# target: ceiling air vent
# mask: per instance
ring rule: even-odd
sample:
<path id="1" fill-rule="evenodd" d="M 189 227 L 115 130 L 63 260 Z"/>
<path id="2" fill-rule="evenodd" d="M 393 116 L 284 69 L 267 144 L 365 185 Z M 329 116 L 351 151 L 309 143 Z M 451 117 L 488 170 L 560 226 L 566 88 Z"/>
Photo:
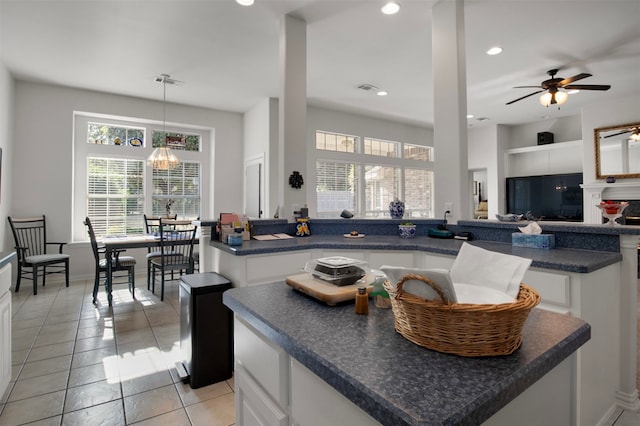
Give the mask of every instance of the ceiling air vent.
<path id="1" fill-rule="evenodd" d="M 357 88 L 364 91 L 371 91 L 376 92 L 379 90 L 378 87 L 377 87 L 373 85 L 369 84 L 364 83 L 366 84 L 361 84 L 356 86 L 356 88 Z"/>

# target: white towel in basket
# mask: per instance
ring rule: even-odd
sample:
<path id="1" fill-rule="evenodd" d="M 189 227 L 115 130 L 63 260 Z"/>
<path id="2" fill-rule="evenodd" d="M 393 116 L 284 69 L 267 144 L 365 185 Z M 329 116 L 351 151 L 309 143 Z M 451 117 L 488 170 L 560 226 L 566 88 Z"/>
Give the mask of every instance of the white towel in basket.
<path id="1" fill-rule="evenodd" d="M 464 242 L 450 271 L 451 278 L 454 283 L 471 284 L 491 288 L 500 292 L 506 293 L 514 299 L 518 296 L 520 284 L 532 260 L 482 249 Z"/>

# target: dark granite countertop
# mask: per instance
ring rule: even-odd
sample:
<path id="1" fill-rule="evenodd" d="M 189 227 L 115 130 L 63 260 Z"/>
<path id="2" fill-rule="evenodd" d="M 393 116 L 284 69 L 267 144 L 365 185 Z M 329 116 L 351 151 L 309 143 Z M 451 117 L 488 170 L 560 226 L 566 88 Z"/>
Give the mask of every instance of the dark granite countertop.
<path id="1" fill-rule="evenodd" d="M 16 259 L 17 255 L 15 251 L 9 251 L 7 252 L 0 252 L 0 267 L 2 267 Z"/>
<path id="2" fill-rule="evenodd" d="M 269 284 L 231 289 L 223 294 L 224 303 L 242 318 L 381 423 L 387 425 L 477 425 L 486 420 L 590 339 L 590 326 L 582 320 L 538 309 L 532 310 L 523 333 L 523 344 L 514 354 L 500 357 L 468 358 L 438 353 L 418 346 L 406 340 L 394 330 L 392 309 L 378 309 L 371 302 L 368 316 L 355 315 L 353 303 L 329 307 L 294 290 L 282 282 Z"/>
<path id="3" fill-rule="evenodd" d="M 263 241 L 252 240 L 243 242 L 242 246 L 230 246 L 217 241 L 211 241 L 211 246 L 238 256 L 262 254 L 314 249 L 369 250 L 413 250 L 428 253 L 456 256 L 463 241 L 454 239 L 437 239 L 424 236 L 420 236 L 410 239 L 403 239 L 397 236 L 385 235 L 368 235 L 364 238 L 356 239 L 345 238 L 341 235 L 314 235 L 307 237 L 297 237 L 290 239 Z M 509 243 L 481 240 L 472 240 L 470 244 L 493 251 L 533 259 L 531 266 L 535 267 L 581 273 L 589 273 L 622 260 L 622 256 L 619 252 L 558 248 L 550 250 L 514 247 Z"/>

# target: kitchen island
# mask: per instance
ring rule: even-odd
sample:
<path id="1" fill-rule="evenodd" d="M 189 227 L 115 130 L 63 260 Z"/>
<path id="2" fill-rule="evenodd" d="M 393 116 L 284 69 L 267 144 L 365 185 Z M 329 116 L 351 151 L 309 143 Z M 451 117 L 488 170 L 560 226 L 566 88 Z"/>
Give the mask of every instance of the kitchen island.
<path id="1" fill-rule="evenodd" d="M 525 326 L 522 345 L 514 354 L 497 357 L 468 358 L 438 353 L 413 344 L 394 331 L 392 309 L 379 309 L 370 303 L 369 316 L 355 315 L 352 302 L 330 307 L 292 289 L 282 282 L 230 289 L 223 295 L 224 303 L 235 312 L 236 352 L 236 419 L 239 425 L 250 424 L 253 417 L 268 424 L 350 424 L 418 425 L 539 424 L 576 424 L 576 350 L 590 339 L 590 326 L 582 320 L 535 308 Z"/>
<path id="2" fill-rule="evenodd" d="M 538 291 L 542 298 L 540 308 L 577 317 L 589 323 L 592 328 L 591 339 L 577 354 L 578 380 L 576 425 L 593 424 L 611 425 L 624 408 L 633 411 L 640 409 L 636 379 L 636 337 L 639 227 L 540 222 L 543 232 L 555 234 L 556 248 L 552 250 L 515 247 L 511 243 L 511 235 L 524 223 L 506 223 L 485 220 L 461 221 L 449 227 L 455 232 L 470 231 L 475 237 L 471 244 L 490 250 L 532 259 L 532 265 L 522 281 Z M 397 236 L 397 220 L 314 220 L 310 224 L 313 236 L 274 241 L 244 241 L 242 245 L 233 247 L 211 240 L 201 241 L 201 249 L 206 248 L 207 271 L 215 271 L 230 279 L 234 287 L 252 286 L 282 280 L 287 276 L 300 273 L 306 262 L 315 258 L 339 255 L 366 261 L 373 268 L 388 265 L 418 268 L 450 268 L 462 243 L 458 240 L 430 238 L 422 234 L 438 224 L 433 220 L 418 220 L 418 235 L 412 239 L 402 239 Z M 265 220 L 267 233 L 286 231 L 288 225 Z M 343 238 L 343 233 L 354 228 L 366 234 L 366 238 L 354 239 Z"/>

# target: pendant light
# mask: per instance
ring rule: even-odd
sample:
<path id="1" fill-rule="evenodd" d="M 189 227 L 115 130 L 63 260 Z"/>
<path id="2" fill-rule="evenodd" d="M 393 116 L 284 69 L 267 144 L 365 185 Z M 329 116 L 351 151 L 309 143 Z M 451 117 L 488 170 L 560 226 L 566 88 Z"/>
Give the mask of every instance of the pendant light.
<path id="1" fill-rule="evenodd" d="M 164 170 L 170 170 L 175 168 L 179 165 L 179 161 L 177 157 L 167 145 L 166 122 L 166 87 L 167 83 L 174 84 L 175 80 L 172 80 L 168 74 L 162 74 L 154 80 L 163 83 L 163 125 L 164 145 L 155 149 L 146 162 L 155 169 Z"/>

